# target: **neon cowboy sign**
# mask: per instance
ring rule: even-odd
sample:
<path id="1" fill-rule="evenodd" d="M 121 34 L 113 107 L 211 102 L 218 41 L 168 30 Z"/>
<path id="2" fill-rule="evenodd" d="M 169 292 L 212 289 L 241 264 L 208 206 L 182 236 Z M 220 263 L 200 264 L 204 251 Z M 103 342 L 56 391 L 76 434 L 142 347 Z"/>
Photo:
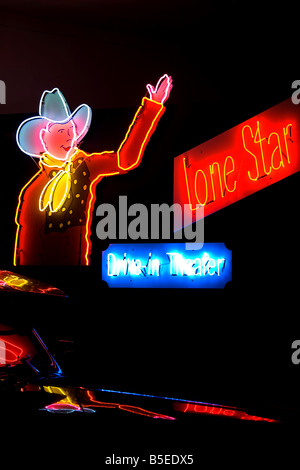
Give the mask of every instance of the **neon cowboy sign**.
<path id="1" fill-rule="evenodd" d="M 40 100 L 39 115 L 23 121 L 17 131 L 17 143 L 22 152 L 38 160 L 39 171 L 25 184 L 20 193 L 16 213 L 15 221 L 17 226 L 14 255 L 14 265 L 89 265 L 91 250 L 90 234 L 93 210 L 96 197 L 96 186 L 104 176 L 123 174 L 139 166 L 147 144 L 165 110 L 164 104 L 168 98 L 172 87 L 172 78 L 165 74 L 154 86 L 147 84 L 148 97 L 144 97 L 123 140 L 116 151 L 107 151 L 88 154 L 78 148 L 89 129 L 91 120 L 91 108 L 83 103 L 72 113 L 61 91 L 57 88 L 44 92 Z"/>
<path id="2" fill-rule="evenodd" d="M 102 278 L 110 287 L 159 288 L 222 288 L 232 279 L 232 253 L 221 243 L 207 243 L 199 250 L 191 250 L 185 251 L 185 243 L 168 243 L 162 244 L 150 243 L 140 244 L 112 244 L 102 255 Z"/>
<path id="3" fill-rule="evenodd" d="M 213 213 L 280 180 L 300 170 L 299 144 L 300 140 L 300 123 L 299 110 L 289 99 L 235 127 L 175 158 L 174 165 L 174 202 L 181 205 L 188 204 L 193 221 Z M 198 209 L 204 206 L 204 212 Z"/>

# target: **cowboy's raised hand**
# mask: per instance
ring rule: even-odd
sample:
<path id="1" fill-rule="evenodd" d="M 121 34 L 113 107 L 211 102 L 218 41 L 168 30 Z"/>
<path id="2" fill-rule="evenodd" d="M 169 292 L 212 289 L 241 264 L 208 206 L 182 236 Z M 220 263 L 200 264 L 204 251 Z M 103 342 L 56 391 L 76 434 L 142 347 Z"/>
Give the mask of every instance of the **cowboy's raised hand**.
<path id="1" fill-rule="evenodd" d="M 159 80 L 156 85 L 156 87 L 154 87 L 150 84 L 147 85 L 147 89 L 149 93 L 149 98 L 152 100 L 162 104 L 168 99 L 173 85 L 172 84 L 172 77 L 165 74 Z"/>

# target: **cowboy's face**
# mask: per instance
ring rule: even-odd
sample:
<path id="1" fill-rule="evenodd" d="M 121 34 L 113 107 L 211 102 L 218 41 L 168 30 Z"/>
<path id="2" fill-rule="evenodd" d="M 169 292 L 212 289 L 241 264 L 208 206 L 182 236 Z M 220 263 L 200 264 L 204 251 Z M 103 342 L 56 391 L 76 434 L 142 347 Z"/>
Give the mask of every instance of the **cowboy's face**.
<path id="1" fill-rule="evenodd" d="M 67 160 L 71 156 L 74 151 L 76 147 L 76 128 L 74 122 L 71 120 L 66 123 L 48 123 L 46 129 L 43 129 L 40 134 L 40 138 L 46 153 L 60 160 Z"/>

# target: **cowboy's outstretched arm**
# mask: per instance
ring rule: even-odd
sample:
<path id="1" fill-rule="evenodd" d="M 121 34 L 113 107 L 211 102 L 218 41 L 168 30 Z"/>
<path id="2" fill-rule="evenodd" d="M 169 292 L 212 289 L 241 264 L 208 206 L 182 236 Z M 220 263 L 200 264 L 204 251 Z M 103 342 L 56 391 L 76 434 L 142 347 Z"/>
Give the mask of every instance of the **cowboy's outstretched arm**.
<path id="1" fill-rule="evenodd" d="M 128 171 L 138 166 L 142 158 L 146 146 L 157 125 L 158 122 L 165 110 L 164 103 L 169 97 L 172 86 L 172 78 L 165 74 L 158 82 L 154 88 L 151 84 L 147 85 L 147 89 L 149 93 L 149 97 L 144 97 L 140 106 L 117 152 L 119 170 Z"/>
<path id="2" fill-rule="evenodd" d="M 99 176 L 107 176 L 116 174 L 125 173 L 137 167 L 141 161 L 146 146 L 157 125 L 158 121 L 165 111 L 164 103 L 168 99 L 172 86 L 172 78 L 165 74 L 158 82 L 154 88 L 151 84 L 146 86 L 150 97 L 144 97 L 141 105 L 137 111 L 122 142 L 117 151 L 90 154 L 88 159 L 90 172 L 92 179 Z"/>

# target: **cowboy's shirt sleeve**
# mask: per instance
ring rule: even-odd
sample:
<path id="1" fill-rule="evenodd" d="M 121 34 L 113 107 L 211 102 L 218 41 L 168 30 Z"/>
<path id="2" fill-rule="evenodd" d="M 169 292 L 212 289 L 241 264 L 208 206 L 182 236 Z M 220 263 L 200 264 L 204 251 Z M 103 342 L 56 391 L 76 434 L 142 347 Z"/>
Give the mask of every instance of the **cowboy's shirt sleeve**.
<path id="1" fill-rule="evenodd" d="M 117 151 L 97 153 L 89 154 L 86 160 L 92 180 L 97 177 L 125 173 L 135 168 L 140 164 L 145 148 L 159 121 L 165 110 L 164 105 L 144 97 L 141 105 L 138 109 L 130 125 L 126 134 Z"/>

